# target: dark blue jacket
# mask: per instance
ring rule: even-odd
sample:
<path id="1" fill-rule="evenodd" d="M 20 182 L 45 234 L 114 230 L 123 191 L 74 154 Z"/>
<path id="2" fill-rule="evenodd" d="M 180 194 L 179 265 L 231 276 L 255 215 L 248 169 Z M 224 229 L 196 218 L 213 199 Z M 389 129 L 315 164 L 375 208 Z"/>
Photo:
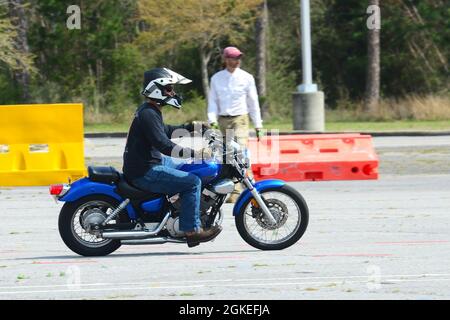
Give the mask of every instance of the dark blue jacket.
<path id="1" fill-rule="evenodd" d="M 124 162 L 123 167 L 123 172 L 128 181 L 144 176 L 152 164 L 161 164 L 161 154 L 171 156 L 174 148 L 183 151 L 179 155 L 194 157 L 194 151 L 190 148 L 183 148 L 170 140 L 173 132 L 177 129 L 185 129 L 191 132 L 195 129 L 192 124 L 173 126 L 164 124 L 162 115 L 159 109 L 146 102 L 138 108 L 136 112 L 128 133 L 125 151 L 123 157 Z"/>

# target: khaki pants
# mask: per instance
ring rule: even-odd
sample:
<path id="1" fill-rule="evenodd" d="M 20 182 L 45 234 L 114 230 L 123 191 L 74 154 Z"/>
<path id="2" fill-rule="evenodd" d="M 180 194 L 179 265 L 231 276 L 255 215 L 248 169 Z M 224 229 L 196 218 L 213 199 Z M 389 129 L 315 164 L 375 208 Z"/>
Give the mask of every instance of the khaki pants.
<path id="1" fill-rule="evenodd" d="M 232 139 L 235 137 L 237 142 L 241 145 L 247 146 L 249 134 L 249 116 L 246 114 L 242 115 L 233 117 L 225 117 L 219 116 L 218 120 L 220 129 L 223 135 L 228 139 Z M 229 134 L 226 136 L 227 132 Z M 229 135 L 231 132 L 231 136 Z"/>
<path id="2" fill-rule="evenodd" d="M 235 139 L 241 146 L 247 147 L 249 135 L 249 118 L 248 114 L 232 117 L 225 117 L 219 116 L 218 122 L 221 131 L 224 136 L 227 140 Z M 243 186 L 240 184 L 236 184 L 232 196 L 236 197 L 241 194 L 243 190 Z"/>

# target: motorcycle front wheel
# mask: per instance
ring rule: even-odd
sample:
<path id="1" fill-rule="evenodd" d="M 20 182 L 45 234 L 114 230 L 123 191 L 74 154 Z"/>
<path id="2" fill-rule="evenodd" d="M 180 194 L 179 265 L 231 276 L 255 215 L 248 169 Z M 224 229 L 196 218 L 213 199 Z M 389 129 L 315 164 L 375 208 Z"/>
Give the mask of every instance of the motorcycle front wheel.
<path id="1" fill-rule="evenodd" d="M 235 218 L 236 227 L 240 235 L 247 243 L 256 248 L 263 250 L 281 250 L 293 245 L 302 237 L 307 228 L 309 217 L 309 211 L 306 202 L 299 192 L 287 185 L 280 187 L 272 188 L 259 192 L 277 222 L 275 225 L 270 224 L 257 204 L 253 197 L 244 203 Z"/>

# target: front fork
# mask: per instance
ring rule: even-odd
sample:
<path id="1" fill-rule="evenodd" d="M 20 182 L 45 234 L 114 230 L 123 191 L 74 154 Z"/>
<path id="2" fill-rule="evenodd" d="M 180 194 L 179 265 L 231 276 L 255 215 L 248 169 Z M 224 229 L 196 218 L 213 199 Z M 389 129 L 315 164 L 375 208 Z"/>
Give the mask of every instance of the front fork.
<path id="1" fill-rule="evenodd" d="M 271 212 L 260 195 L 256 188 L 255 189 L 252 183 L 248 177 L 245 177 L 242 181 L 249 190 L 258 204 L 267 220 L 269 221 L 271 225 L 276 225 L 277 222 L 273 216 Z"/>

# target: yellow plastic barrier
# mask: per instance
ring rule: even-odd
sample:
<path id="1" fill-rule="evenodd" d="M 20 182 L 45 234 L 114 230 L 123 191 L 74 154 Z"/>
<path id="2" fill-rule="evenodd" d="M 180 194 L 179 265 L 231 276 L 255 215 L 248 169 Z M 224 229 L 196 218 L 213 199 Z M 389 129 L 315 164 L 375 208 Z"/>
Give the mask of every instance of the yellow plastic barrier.
<path id="1" fill-rule="evenodd" d="M 86 175 L 84 160 L 83 111 L 83 104 L 38 104 L 34 105 L 6 105 L 0 106 L 0 186 L 40 186 L 68 182 L 69 179 L 76 180 Z"/>

